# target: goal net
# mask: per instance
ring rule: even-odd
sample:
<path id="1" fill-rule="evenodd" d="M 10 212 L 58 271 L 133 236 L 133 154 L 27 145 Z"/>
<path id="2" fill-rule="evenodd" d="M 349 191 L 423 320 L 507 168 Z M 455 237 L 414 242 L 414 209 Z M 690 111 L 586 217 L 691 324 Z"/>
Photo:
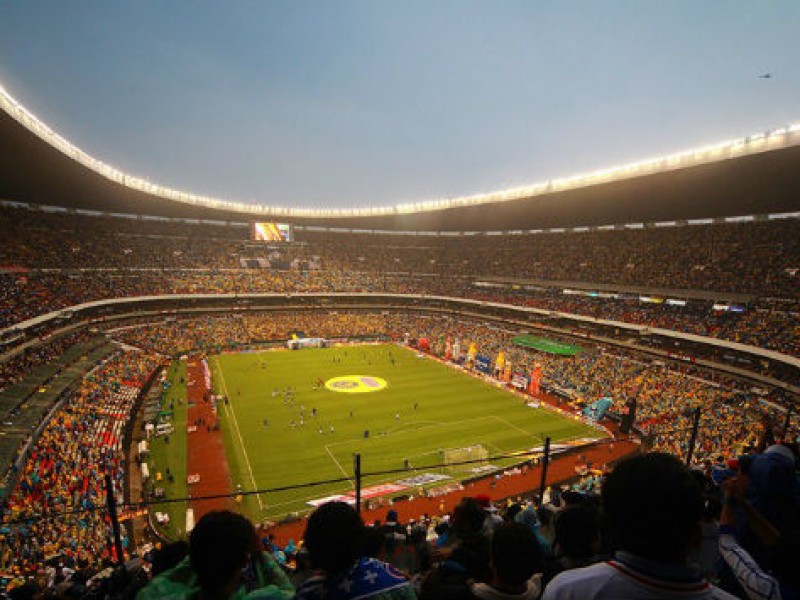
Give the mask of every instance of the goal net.
<path id="1" fill-rule="evenodd" d="M 442 455 L 442 462 L 445 466 L 446 471 L 450 472 L 467 471 L 485 464 L 489 454 L 488 450 L 481 444 L 477 444 L 469 447 L 445 449 L 441 451 Z M 467 461 L 479 461 L 466 464 L 459 464 Z"/>

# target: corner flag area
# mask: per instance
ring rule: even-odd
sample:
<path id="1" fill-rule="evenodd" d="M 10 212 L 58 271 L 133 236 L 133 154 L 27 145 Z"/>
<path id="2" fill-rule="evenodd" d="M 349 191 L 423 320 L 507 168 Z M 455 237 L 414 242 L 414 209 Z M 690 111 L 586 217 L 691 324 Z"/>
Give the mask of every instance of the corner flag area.
<path id="1" fill-rule="evenodd" d="M 214 392 L 229 399 L 218 404 L 233 490 L 284 489 L 242 497 L 242 507 L 254 520 L 277 520 L 289 514 L 308 512 L 318 499 L 353 496 L 352 480 L 292 489 L 285 488 L 311 482 L 353 477 L 353 455 L 362 454 L 362 473 L 396 470 L 404 472 L 364 478 L 363 485 L 378 494 L 416 493 L 421 486 L 443 485 L 522 461 L 527 457 L 495 460 L 491 457 L 538 448 L 548 435 L 554 443 L 581 443 L 604 437 L 604 432 L 544 408 L 532 408 L 518 395 L 408 349 L 389 344 L 225 354 L 209 358 Z M 486 458 L 466 465 L 429 468 L 449 461 L 447 457 Z"/>

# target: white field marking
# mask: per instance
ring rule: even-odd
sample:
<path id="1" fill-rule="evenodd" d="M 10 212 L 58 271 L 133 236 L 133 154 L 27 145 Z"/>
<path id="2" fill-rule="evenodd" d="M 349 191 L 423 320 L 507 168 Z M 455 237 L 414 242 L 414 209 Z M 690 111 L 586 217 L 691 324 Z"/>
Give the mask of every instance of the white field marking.
<path id="1" fill-rule="evenodd" d="M 310 510 L 314 508 L 307 504 L 307 502 L 320 496 L 318 495 L 311 495 L 303 497 L 299 497 L 294 499 L 276 503 L 271 503 L 269 506 L 270 509 L 276 509 L 285 506 L 301 503 Z M 349 489 L 340 489 L 332 490 L 330 495 L 339 494 L 343 495 L 350 491 Z M 266 517 L 275 516 L 282 516 L 286 513 L 281 513 L 267 512 Z"/>
<path id="2" fill-rule="evenodd" d="M 466 447 L 457 447 L 455 448 L 439 448 L 435 450 L 412 455 L 406 458 L 410 460 L 430 455 L 439 454 L 447 450 L 462 450 Z M 501 448 L 494 444 L 483 440 L 476 440 L 475 444 L 483 446 L 487 448 L 492 448 L 499 454 L 503 454 L 504 452 Z M 416 470 L 424 470 L 428 467 L 412 467 Z"/>
<path id="3" fill-rule="evenodd" d="M 430 455 L 435 455 L 440 454 L 442 453 L 444 449 L 440 448 L 438 448 L 438 449 L 426 452 L 411 455 L 404 458 L 413 459 L 418 458 Z"/>
<path id="4" fill-rule="evenodd" d="M 492 448 L 499 455 L 505 454 L 509 454 L 511 452 L 506 452 L 501 448 L 493 443 L 487 442 L 478 442 L 482 445 L 488 448 Z"/>
<path id="5" fill-rule="evenodd" d="M 243 439 L 239 428 L 237 419 L 233 408 L 233 404 L 224 405 L 226 410 L 230 409 L 231 420 L 234 426 L 235 431 L 237 435 L 254 490 L 258 489 Z M 227 386 L 225 382 L 224 375 L 222 368 L 217 357 L 215 357 L 216 366 L 220 376 L 220 381 L 221 385 L 224 390 L 224 396 L 229 397 Z M 263 512 L 264 506 L 262 500 L 259 494 L 255 494 L 260 508 Z"/>
<path id="6" fill-rule="evenodd" d="M 495 415 L 489 415 L 460 421 L 449 422 L 419 421 L 405 424 L 405 425 L 417 423 L 432 423 L 421 427 L 406 429 L 402 429 L 403 425 L 397 428 L 386 432 L 385 436 L 398 435 L 405 433 L 417 432 L 421 430 L 440 427 L 452 426 L 489 419 L 493 419 L 498 420 L 505 425 L 517 430 L 527 435 L 531 435 L 530 433 L 511 423 Z M 351 477 L 344 469 L 341 464 L 334 456 L 330 449 L 330 447 L 346 444 L 353 442 L 357 442 L 362 438 L 352 438 L 349 440 L 344 440 L 337 442 L 333 442 L 324 446 L 326 451 L 341 471 L 347 477 Z M 433 451 L 412 455 L 408 458 L 420 457 L 441 451 L 443 449 L 438 449 Z M 493 444 L 484 442 L 478 442 L 485 446 L 490 446 L 502 453 L 502 450 L 497 446 Z"/>
<path id="7" fill-rule="evenodd" d="M 402 433 L 416 431 L 425 427 L 433 426 L 440 426 L 446 424 L 438 421 L 409 421 L 386 431 L 384 435 L 390 435 L 396 433 Z M 424 427 L 409 427 L 415 425 L 423 425 Z"/>
<path id="8" fill-rule="evenodd" d="M 327 444 L 324 447 L 329 456 L 334 462 L 342 473 L 348 480 L 352 488 L 355 489 L 355 486 L 351 479 L 351 475 L 345 470 L 339 461 L 338 461 L 330 450 Z"/>
<path id="9" fill-rule="evenodd" d="M 493 418 L 499 421 L 507 426 L 512 428 L 528 436 L 532 436 L 533 434 L 510 422 L 505 419 L 495 415 L 493 415 Z"/>
<path id="10" fill-rule="evenodd" d="M 391 430 L 386 432 L 384 436 L 395 435 L 400 435 L 406 433 L 410 433 L 432 428 L 438 428 L 478 421 L 495 418 L 493 415 L 484 416 L 460 421 L 437 422 L 431 421 L 421 421 L 433 424 L 411 429 Z M 337 446 L 359 441 L 362 438 L 353 438 L 331 443 L 326 446 Z M 378 437 L 378 432 L 376 432 L 376 440 Z"/>

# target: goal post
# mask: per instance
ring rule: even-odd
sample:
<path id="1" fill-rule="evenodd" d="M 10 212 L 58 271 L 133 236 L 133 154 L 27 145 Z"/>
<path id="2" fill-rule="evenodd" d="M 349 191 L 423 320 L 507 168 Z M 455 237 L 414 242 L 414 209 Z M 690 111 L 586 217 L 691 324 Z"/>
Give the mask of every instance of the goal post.
<path id="1" fill-rule="evenodd" d="M 446 471 L 451 472 L 465 471 L 485 464 L 489 456 L 488 450 L 482 444 L 477 444 L 467 447 L 443 449 L 441 452 L 442 463 Z M 468 461 L 477 461 L 466 464 L 460 464 Z"/>

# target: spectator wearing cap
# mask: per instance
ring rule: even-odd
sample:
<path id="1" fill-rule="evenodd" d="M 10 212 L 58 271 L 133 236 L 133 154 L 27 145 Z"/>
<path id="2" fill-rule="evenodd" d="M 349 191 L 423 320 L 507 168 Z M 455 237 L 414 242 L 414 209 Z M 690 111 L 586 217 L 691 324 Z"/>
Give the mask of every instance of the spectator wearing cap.
<path id="1" fill-rule="evenodd" d="M 634 598 L 645 600 L 684 598 L 703 599 L 731 599 L 735 597 L 709 583 L 698 570 L 687 565 L 690 548 L 699 543 L 703 506 L 701 488 L 689 470 L 676 457 L 663 453 L 650 453 L 623 460 L 607 477 L 602 487 L 602 503 L 609 540 L 618 549 L 613 560 L 563 572 L 554 578 L 545 589 L 542 600 L 568 600 Z"/>
<path id="2" fill-rule="evenodd" d="M 796 455 L 792 448 L 783 444 L 772 444 L 763 453 L 754 457 L 748 467 L 749 484 L 746 494 L 753 506 L 757 510 L 777 528 L 782 531 L 796 530 L 800 525 L 800 487 L 795 473 Z"/>
<path id="3" fill-rule="evenodd" d="M 407 572 L 412 562 L 412 554 L 406 551 L 406 545 L 409 539 L 409 527 L 399 522 L 397 510 L 391 509 L 387 511 L 386 520 L 383 524 L 376 525 L 375 537 L 380 546 L 382 554 L 373 554 L 373 556 L 380 556 L 397 568 Z"/>
<path id="4" fill-rule="evenodd" d="M 399 523 L 397 510 L 391 509 L 387 511 L 386 520 L 380 527 L 380 531 L 386 540 L 386 548 L 390 549 L 405 543 L 407 535 L 406 527 Z"/>
<path id="5" fill-rule="evenodd" d="M 531 501 L 526 507 L 515 515 L 514 521 L 528 527 L 535 536 L 540 545 L 544 554 L 551 555 L 551 548 L 550 544 L 541 533 L 541 522 L 535 504 Z"/>

